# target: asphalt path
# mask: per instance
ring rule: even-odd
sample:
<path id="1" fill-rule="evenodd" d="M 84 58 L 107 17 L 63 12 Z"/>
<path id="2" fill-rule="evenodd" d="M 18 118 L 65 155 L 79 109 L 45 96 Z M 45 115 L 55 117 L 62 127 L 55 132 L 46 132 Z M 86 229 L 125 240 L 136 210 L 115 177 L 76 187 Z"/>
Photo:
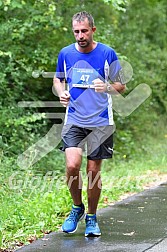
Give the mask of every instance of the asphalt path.
<path id="1" fill-rule="evenodd" d="M 101 229 L 102 235 L 101 237 L 93 238 L 84 238 L 85 225 L 84 221 L 81 222 L 77 231 L 73 234 L 66 234 L 62 232 L 54 232 L 36 241 L 31 244 L 17 250 L 17 252 L 88 252 L 86 251 L 95 252 L 111 251 L 114 252 L 167 252 L 167 182 L 158 186 L 148 189 L 141 193 L 135 195 L 104 209 L 99 210 L 97 214 L 99 225 Z"/>

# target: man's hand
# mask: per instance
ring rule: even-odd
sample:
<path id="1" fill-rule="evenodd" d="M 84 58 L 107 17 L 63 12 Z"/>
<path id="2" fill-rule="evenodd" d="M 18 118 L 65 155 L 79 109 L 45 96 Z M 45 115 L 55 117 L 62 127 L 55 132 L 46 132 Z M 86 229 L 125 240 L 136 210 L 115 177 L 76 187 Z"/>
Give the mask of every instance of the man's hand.
<path id="1" fill-rule="evenodd" d="M 99 93 L 103 92 L 106 92 L 107 90 L 107 84 L 103 82 L 103 81 L 98 78 L 93 81 L 95 89 L 95 92 L 101 92 Z"/>
<path id="2" fill-rule="evenodd" d="M 61 105 L 62 104 L 65 108 L 69 103 L 70 97 L 70 93 L 66 90 L 64 90 L 59 97 Z"/>
<path id="3" fill-rule="evenodd" d="M 125 91 L 126 86 L 122 84 L 119 82 L 115 82 L 112 84 L 108 83 L 104 83 L 103 81 L 98 78 L 93 81 L 95 89 L 95 92 L 107 92 L 107 93 L 116 95 Z"/>

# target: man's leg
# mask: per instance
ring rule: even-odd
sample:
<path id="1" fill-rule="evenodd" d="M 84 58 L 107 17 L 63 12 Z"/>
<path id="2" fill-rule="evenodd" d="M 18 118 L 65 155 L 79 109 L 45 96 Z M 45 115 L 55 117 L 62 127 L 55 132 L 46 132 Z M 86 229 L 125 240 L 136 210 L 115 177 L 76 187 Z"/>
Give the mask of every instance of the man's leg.
<path id="1" fill-rule="evenodd" d="M 71 148 L 66 148 L 65 152 L 66 156 L 66 168 L 67 182 L 73 201 L 74 205 L 73 203 L 72 209 L 69 215 L 65 221 L 62 226 L 62 230 L 67 233 L 73 233 L 77 230 L 78 222 L 85 216 L 84 211 L 85 213 L 85 208 L 83 203 L 82 202 L 82 182 L 80 172 L 80 168 L 82 160 L 82 150 L 78 148 L 74 147 L 69 147 Z"/>
<path id="2" fill-rule="evenodd" d="M 101 190 L 101 181 L 100 170 L 102 162 L 102 160 L 88 160 L 87 165 L 88 184 L 87 190 L 88 200 L 88 214 L 96 214 L 97 207 L 100 196 Z"/>
<path id="3" fill-rule="evenodd" d="M 86 225 L 85 236 L 100 236 L 101 234 L 100 228 L 99 228 L 96 216 L 96 212 L 99 199 L 101 191 L 101 184 L 100 169 L 102 161 L 103 160 L 88 160 L 87 166 L 88 184 L 87 192 L 88 196 L 88 212 L 85 219 Z"/>
<path id="4" fill-rule="evenodd" d="M 74 147 L 70 147 L 65 150 L 66 160 L 66 170 L 67 184 L 72 197 L 73 201 L 75 205 L 80 205 L 82 202 L 82 180 L 80 172 L 80 170 L 82 159 L 82 150 L 79 148 Z"/>

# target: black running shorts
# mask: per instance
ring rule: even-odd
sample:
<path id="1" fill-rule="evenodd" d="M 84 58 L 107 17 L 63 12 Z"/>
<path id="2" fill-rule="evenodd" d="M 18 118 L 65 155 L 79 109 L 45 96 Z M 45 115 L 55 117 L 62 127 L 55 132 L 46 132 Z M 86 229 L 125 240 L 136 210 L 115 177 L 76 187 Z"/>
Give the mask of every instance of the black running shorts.
<path id="1" fill-rule="evenodd" d="M 94 127 L 88 128 L 79 127 L 74 125 L 64 125 L 62 131 L 62 137 L 63 145 L 62 149 L 64 152 L 66 148 L 75 147 L 81 148 L 84 152 L 86 146 L 87 154 L 87 158 L 91 160 L 96 160 L 103 159 L 112 158 L 113 150 L 113 126 L 109 125 L 109 126 Z"/>

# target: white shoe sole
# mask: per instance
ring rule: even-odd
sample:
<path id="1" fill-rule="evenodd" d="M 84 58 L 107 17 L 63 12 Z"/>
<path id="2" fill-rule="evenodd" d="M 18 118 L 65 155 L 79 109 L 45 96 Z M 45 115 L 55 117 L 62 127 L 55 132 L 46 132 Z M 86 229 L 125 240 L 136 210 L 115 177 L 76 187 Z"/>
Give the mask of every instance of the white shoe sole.
<path id="1" fill-rule="evenodd" d="M 86 236 L 84 237 L 96 237 L 101 236 L 101 233 L 89 233 L 84 235 Z"/>

